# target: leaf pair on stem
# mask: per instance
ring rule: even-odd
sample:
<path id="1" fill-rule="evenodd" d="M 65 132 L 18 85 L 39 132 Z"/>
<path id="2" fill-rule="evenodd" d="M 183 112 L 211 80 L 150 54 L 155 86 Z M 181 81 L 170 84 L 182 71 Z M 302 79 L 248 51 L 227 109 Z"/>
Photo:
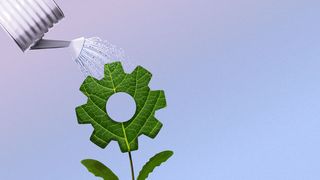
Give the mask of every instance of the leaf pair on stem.
<path id="1" fill-rule="evenodd" d="M 89 173 L 90 172 L 96 176 L 99 177 L 103 178 L 105 180 L 119 180 L 115 173 L 113 173 L 110 169 L 100 162 L 96 160 L 91 159 L 87 159 L 80 162 L 88 169 Z M 145 164 L 140 172 L 138 177 L 137 180 L 146 180 L 150 173 L 152 173 L 155 168 L 165 162 L 173 155 L 173 151 L 164 151 L 159 153 L 154 156 Z M 134 176 L 133 174 L 133 178 L 134 180 Z"/>

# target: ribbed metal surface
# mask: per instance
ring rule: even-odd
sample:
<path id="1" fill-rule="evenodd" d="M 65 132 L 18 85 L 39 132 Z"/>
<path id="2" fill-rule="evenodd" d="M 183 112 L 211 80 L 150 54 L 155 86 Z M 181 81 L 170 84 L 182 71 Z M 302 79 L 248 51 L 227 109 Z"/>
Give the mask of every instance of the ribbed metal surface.
<path id="1" fill-rule="evenodd" d="M 56 23 L 64 17 L 63 13 L 56 3 L 52 0 L 0 0 L 0 22 L 3 27 L 10 35 L 16 42 L 23 51 L 27 50 L 29 48 L 36 42 L 42 38 L 47 31 Z"/>

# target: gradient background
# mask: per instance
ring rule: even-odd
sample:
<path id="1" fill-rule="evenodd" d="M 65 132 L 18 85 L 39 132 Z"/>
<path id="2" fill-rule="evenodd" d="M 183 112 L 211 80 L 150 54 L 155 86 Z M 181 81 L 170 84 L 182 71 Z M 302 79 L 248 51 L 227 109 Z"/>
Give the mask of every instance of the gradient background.
<path id="1" fill-rule="evenodd" d="M 172 179 L 229 180 L 285 180 L 320 179 L 319 163 L 320 159 L 320 88 L 319 84 L 320 74 L 320 37 L 319 12 L 320 0 L 296 0 L 227 0 L 223 1 L 209 0 L 160 0 L 156 1 L 144 0 L 95 0 L 85 1 L 67 0 L 56 0 L 66 15 L 65 19 L 46 35 L 46 38 L 71 39 L 83 36 L 99 36 L 125 49 L 131 63 L 142 65 L 151 71 L 154 75 L 151 85 L 152 89 L 165 89 L 169 108 L 157 112 L 157 116 L 165 126 L 154 141 L 145 137 L 140 138 L 140 150 L 133 153 L 137 173 L 148 158 L 160 151 L 170 149 L 175 150 L 175 155 L 163 166 L 155 170 L 149 179 L 156 180 Z M 127 155 L 119 152 L 118 145 L 114 142 L 104 150 L 100 149 L 88 140 L 92 131 L 91 126 L 77 125 L 74 108 L 87 100 L 78 90 L 84 78 L 66 50 L 28 51 L 24 55 L 10 38 L 3 31 L 0 35 L 0 67 L 0 180 L 92 180 L 96 179 L 80 164 L 80 160 L 87 158 L 99 159 L 113 169 L 124 180 L 130 178 L 129 166 Z"/>

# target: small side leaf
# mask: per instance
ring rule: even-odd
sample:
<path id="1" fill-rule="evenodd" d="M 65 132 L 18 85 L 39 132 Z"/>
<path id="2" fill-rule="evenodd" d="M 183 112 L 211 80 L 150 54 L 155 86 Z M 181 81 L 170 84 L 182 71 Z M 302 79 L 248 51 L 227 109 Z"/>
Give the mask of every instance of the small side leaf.
<path id="1" fill-rule="evenodd" d="M 86 160 L 82 160 L 81 162 L 88 170 L 90 172 L 96 176 L 99 177 L 103 178 L 105 180 L 119 180 L 119 179 L 110 169 L 100 162 L 96 160 L 90 159 L 84 159 Z"/>
<path id="2" fill-rule="evenodd" d="M 171 151 L 165 151 L 161 152 L 152 157 L 143 167 L 139 174 L 138 179 L 139 180 L 146 180 L 150 173 L 152 173 L 154 169 L 158 166 L 159 166 L 164 162 L 168 160 L 173 154 L 173 152 Z"/>

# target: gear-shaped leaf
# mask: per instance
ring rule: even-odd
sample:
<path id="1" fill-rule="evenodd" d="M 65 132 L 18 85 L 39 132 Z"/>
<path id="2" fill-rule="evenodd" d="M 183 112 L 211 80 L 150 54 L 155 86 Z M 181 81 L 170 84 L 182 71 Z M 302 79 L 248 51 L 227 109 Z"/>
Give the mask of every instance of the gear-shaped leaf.
<path id="1" fill-rule="evenodd" d="M 91 141 L 100 147 L 105 148 L 111 140 L 119 141 L 118 143 L 122 152 L 126 152 L 133 151 L 138 149 L 138 137 L 143 134 L 151 138 L 155 138 L 163 125 L 154 117 L 155 111 L 165 107 L 166 103 L 164 92 L 160 90 L 156 91 L 152 91 L 148 86 L 152 76 L 152 74 L 139 65 L 131 74 L 126 74 L 120 62 L 105 64 L 105 77 L 100 80 L 98 80 L 90 76 L 86 78 L 80 89 L 88 98 L 87 103 L 76 108 L 76 111 L 79 124 L 92 124 L 94 131 L 91 137 Z M 119 92 L 123 92 L 129 94 L 134 98 L 136 105 L 136 111 L 134 116 L 128 121 L 122 123 L 112 120 L 106 112 L 106 104 L 109 98 L 114 94 Z"/>

